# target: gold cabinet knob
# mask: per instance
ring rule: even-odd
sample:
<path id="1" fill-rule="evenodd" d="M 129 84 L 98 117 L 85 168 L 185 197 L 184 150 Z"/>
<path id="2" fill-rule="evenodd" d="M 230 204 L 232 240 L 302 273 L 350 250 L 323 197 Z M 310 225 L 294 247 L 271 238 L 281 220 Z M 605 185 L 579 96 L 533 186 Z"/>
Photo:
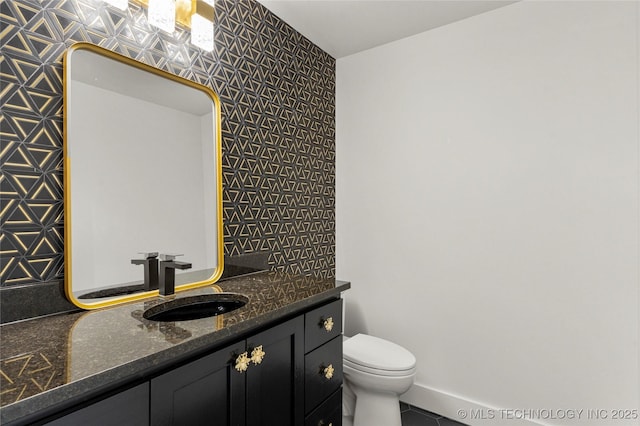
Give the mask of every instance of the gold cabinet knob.
<path id="1" fill-rule="evenodd" d="M 263 359 L 266 354 L 263 350 L 263 346 L 261 345 L 254 348 L 251 353 L 251 360 L 255 365 L 260 364 L 263 360 Z"/>
<path id="2" fill-rule="evenodd" d="M 249 365 L 250 359 L 248 358 L 248 354 L 249 353 L 245 352 L 241 354 L 240 354 L 236 359 L 235 369 L 239 372 L 241 373 L 247 370 Z"/>
<path id="3" fill-rule="evenodd" d="M 335 371 L 333 366 L 331 365 L 333 364 L 328 364 L 330 365 L 323 369 L 323 371 L 324 377 L 328 380 L 330 380 L 333 376 Z"/>
<path id="4" fill-rule="evenodd" d="M 325 321 L 324 319 L 323 325 L 324 329 L 328 332 L 332 331 L 334 324 L 332 317 L 328 317 Z"/>

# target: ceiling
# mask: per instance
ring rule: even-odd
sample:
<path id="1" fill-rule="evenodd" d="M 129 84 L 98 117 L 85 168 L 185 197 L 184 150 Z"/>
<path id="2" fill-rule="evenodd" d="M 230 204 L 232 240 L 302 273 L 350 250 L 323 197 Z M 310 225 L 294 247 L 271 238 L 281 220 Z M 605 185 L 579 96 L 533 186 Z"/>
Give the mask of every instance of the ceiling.
<path id="1" fill-rule="evenodd" d="M 516 1 L 500 0 L 363 0 L 257 0 L 262 4 L 310 40 L 335 58 L 339 58 L 397 40 L 514 3 Z"/>

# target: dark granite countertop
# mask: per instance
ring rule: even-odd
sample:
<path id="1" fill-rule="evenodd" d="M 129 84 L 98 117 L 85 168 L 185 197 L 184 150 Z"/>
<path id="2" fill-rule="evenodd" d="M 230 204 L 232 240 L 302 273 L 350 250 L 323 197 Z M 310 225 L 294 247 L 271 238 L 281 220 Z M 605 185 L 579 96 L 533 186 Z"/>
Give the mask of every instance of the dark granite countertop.
<path id="1" fill-rule="evenodd" d="M 159 297 L 98 310 L 51 316 L 0 326 L 0 423 L 5 424 L 43 414 L 49 414 L 118 387 L 161 371 L 178 361 L 193 357 L 242 337 L 246 334 L 329 299 L 337 297 L 351 286 L 346 282 L 291 275 L 269 271 L 239 277 L 216 283 L 225 292 L 236 292 L 248 296 L 249 301 L 245 306 L 227 314 L 190 321 L 172 322 L 155 322 L 146 320 L 141 316 L 144 310 L 165 300 Z M 211 286 L 176 294 L 176 298 L 216 292 Z"/>

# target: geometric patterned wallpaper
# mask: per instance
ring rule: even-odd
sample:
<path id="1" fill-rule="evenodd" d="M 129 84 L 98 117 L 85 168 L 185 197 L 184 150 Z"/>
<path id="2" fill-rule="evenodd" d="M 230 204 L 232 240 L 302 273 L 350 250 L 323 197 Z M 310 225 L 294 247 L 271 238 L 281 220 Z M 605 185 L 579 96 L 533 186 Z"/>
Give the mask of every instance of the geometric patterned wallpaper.
<path id="1" fill-rule="evenodd" d="M 145 10 L 131 3 L 127 12 L 115 9 L 98 0 L 13 0 L 0 2 L 0 275 L 2 287 L 63 279 L 64 258 L 63 254 L 62 83 L 62 55 L 73 42 L 87 41 L 212 88 L 221 98 L 222 115 L 224 247 L 227 256 L 258 252 L 268 252 L 270 268 L 287 272 L 329 278 L 335 277 L 335 60 L 254 0 L 216 1 L 215 52 L 208 53 L 190 45 L 188 33 L 179 29 L 169 35 L 148 25 Z"/>

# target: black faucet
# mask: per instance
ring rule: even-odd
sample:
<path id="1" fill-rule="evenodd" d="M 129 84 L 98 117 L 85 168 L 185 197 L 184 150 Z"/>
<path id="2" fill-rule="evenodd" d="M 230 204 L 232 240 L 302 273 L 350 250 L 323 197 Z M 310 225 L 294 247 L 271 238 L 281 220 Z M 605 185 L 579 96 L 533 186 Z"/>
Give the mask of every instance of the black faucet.
<path id="1" fill-rule="evenodd" d="M 181 254 L 160 254 L 159 271 L 159 295 L 166 296 L 173 295 L 175 291 L 175 270 L 177 269 L 184 270 L 192 268 L 192 263 L 176 261 L 175 258 Z"/>
<path id="2" fill-rule="evenodd" d="M 144 255 L 144 259 L 132 259 L 131 263 L 135 265 L 144 265 L 144 286 L 146 291 L 159 289 L 158 258 L 157 260 L 158 252 L 149 252 L 145 253 L 139 253 Z"/>

